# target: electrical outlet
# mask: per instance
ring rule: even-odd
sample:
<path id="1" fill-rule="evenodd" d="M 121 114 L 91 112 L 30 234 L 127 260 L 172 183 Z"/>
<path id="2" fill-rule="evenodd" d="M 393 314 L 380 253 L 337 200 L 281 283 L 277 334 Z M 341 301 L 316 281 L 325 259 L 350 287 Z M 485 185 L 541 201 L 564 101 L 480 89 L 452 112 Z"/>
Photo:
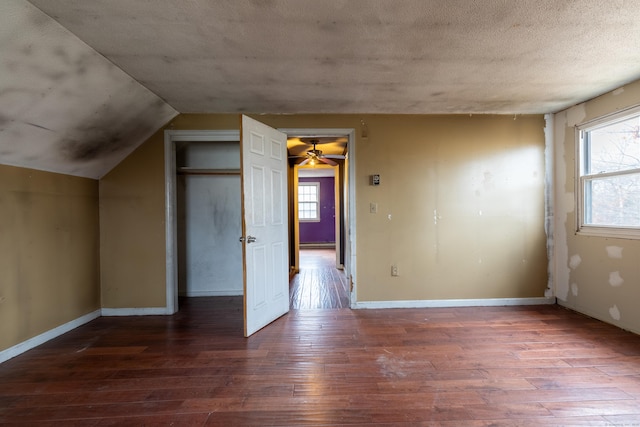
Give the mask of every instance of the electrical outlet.
<path id="1" fill-rule="evenodd" d="M 394 263 L 391 267 L 391 276 L 397 276 L 399 275 L 398 270 L 398 266 L 395 264 Z"/>
<path id="2" fill-rule="evenodd" d="M 371 202 L 370 205 L 370 213 L 374 214 L 377 213 L 378 209 L 378 207 L 377 203 L 373 202 Z"/>

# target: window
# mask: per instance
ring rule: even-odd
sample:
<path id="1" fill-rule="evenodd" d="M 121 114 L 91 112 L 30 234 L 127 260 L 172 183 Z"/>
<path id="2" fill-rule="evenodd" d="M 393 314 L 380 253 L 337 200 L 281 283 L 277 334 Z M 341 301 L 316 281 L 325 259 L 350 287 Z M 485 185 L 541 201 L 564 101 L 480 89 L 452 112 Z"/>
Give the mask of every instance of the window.
<path id="1" fill-rule="evenodd" d="M 300 221 L 316 222 L 320 221 L 319 199 L 320 195 L 320 186 L 319 182 L 302 182 L 298 184 L 298 217 Z"/>
<path id="2" fill-rule="evenodd" d="M 616 237 L 640 238 L 640 107 L 605 118 L 578 127 L 579 166 L 578 211 L 579 233 Z"/>

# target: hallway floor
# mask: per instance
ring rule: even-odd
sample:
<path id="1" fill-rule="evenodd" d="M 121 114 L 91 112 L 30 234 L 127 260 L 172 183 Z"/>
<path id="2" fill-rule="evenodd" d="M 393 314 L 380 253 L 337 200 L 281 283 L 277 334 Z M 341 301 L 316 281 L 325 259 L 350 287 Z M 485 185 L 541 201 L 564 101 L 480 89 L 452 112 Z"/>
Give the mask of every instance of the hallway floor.
<path id="1" fill-rule="evenodd" d="M 300 272 L 293 277 L 290 282 L 290 309 L 336 309 L 349 307 L 348 281 L 343 271 L 336 269 L 336 255 L 334 249 L 300 249 Z"/>

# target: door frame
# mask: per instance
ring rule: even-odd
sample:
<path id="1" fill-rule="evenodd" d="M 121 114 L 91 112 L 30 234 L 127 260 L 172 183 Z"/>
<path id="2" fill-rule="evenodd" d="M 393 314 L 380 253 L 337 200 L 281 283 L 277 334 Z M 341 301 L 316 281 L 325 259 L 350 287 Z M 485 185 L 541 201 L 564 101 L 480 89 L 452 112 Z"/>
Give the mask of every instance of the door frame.
<path id="1" fill-rule="evenodd" d="M 340 207 L 340 192 L 343 188 L 339 185 L 340 181 L 340 176 L 339 167 L 326 164 L 316 165 L 319 169 L 331 170 L 334 181 L 334 212 L 335 248 L 335 266 L 339 269 L 344 269 L 344 264 L 340 263 L 341 253 L 340 243 L 343 233 L 340 224 L 343 214 L 344 209 Z M 298 196 L 297 189 L 299 185 L 300 171 L 306 169 L 297 164 L 293 166 L 293 183 L 292 187 L 293 195 L 293 228 L 294 234 L 293 239 L 294 243 L 295 261 L 293 266 L 295 273 L 299 273 L 300 232 L 300 225 L 298 203 Z M 345 230 L 347 225 L 345 220 Z"/>
<path id="2" fill-rule="evenodd" d="M 227 141 L 240 141 L 240 130 L 165 130 L 164 141 L 164 148 L 165 198 L 165 229 L 166 251 L 166 314 L 175 314 L 178 310 L 178 265 L 177 232 L 177 189 L 176 162 L 176 142 L 204 142 Z"/>
<path id="3" fill-rule="evenodd" d="M 344 270 L 350 285 L 350 307 L 354 307 L 357 301 L 356 258 L 356 160 L 355 128 L 278 128 L 279 131 L 283 132 L 289 137 L 347 137 L 348 157 L 348 162 L 344 178 L 347 184 L 347 202 L 344 211 L 340 214 L 345 216 L 345 226 L 344 235 L 345 239 Z"/>
<path id="4" fill-rule="evenodd" d="M 236 130 L 165 130 L 164 137 L 165 211 L 166 273 L 166 299 L 165 314 L 175 314 L 178 310 L 178 270 L 177 247 L 177 208 L 176 185 L 176 142 L 240 141 L 240 129 Z M 357 301 L 356 258 L 356 160 L 355 128 L 279 128 L 278 130 L 284 133 L 289 137 L 317 137 L 322 136 L 333 137 L 348 136 L 348 161 L 347 172 L 344 177 L 347 181 L 347 195 L 348 199 L 345 210 L 342 214 L 346 216 L 345 225 L 345 272 L 350 284 L 350 306 L 354 307 Z"/>

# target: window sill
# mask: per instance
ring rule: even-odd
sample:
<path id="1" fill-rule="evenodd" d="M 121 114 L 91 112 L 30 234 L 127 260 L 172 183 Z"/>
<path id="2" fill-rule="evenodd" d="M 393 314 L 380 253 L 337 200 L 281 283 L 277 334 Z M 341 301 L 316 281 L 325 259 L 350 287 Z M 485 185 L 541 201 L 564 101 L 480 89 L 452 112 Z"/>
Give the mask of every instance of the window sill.
<path id="1" fill-rule="evenodd" d="M 589 226 L 583 226 L 575 233 L 578 235 L 608 238 L 625 239 L 636 240 L 640 239 L 640 229 L 636 228 L 603 227 Z"/>

